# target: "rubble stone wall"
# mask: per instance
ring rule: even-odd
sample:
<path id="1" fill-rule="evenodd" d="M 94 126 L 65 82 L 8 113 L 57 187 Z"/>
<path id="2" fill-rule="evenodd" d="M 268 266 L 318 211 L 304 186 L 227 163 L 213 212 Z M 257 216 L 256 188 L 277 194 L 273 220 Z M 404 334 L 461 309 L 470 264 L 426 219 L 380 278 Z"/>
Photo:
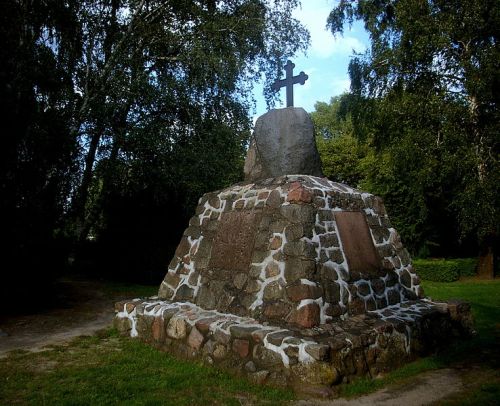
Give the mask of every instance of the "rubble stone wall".
<path id="1" fill-rule="evenodd" d="M 266 383 L 303 389 L 307 386 L 316 386 L 320 396 L 328 395 L 331 385 L 348 382 L 356 376 L 376 376 L 435 348 L 446 345 L 453 337 L 470 333 L 471 323 L 469 307 L 463 303 L 433 303 L 425 300 L 411 301 L 351 317 L 345 320 L 312 328 L 284 328 L 250 318 L 223 313 L 214 310 L 208 311 L 188 302 L 169 302 L 152 298 L 116 303 L 115 325 L 121 333 L 140 338 L 145 341 L 182 358 L 199 359 L 245 376 L 257 383 Z"/>
<path id="2" fill-rule="evenodd" d="M 159 291 L 159 297 L 166 300 L 192 302 L 204 309 L 224 312 L 282 325 L 295 325 L 307 328 L 396 304 L 408 299 L 415 299 L 423 296 L 418 277 L 413 270 L 408 252 L 402 245 L 398 234 L 391 225 L 381 199 L 346 186 L 313 176 L 298 175 L 274 178 L 235 186 L 203 196 L 175 253 Z M 343 212 L 360 214 L 362 219 L 354 219 L 354 226 L 363 228 L 362 221 L 370 232 L 372 248 L 378 260 L 378 267 L 363 266 L 363 253 L 368 251 L 365 243 L 361 252 L 348 258 L 337 224 Z"/>

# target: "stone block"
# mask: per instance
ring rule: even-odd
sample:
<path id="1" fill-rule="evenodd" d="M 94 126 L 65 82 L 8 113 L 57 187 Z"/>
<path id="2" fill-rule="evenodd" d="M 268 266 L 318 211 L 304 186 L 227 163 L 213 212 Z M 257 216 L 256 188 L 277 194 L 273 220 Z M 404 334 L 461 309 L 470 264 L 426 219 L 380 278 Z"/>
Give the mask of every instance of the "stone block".
<path id="1" fill-rule="evenodd" d="M 225 358 L 227 353 L 226 347 L 224 345 L 220 344 L 215 344 L 215 346 L 212 354 L 215 359 L 220 360 Z"/>
<path id="2" fill-rule="evenodd" d="M 247 281 L 248 277 L 245 273 L 239 273 L 237 274 L 236 274 L 233 280 L 233 283 L 235 287 L 239 290 L 241 290 L 244 286 Z"/>
<path id="3" fill-rule="evenodd" d="M 304 260 L 299 258 L 291 257 L 285 261 L 285 275 L 286 281 L 290 284 L 302 278 L 306 279 L 310 279 L 314 275 L 316 266 L 314 261 L 310 260 Z"/>
<path id="4" fill-rule="evenodd" d="M 266 275 L 266 279 L 267 278 L 273 277 L 279 275 L 281 271 L 277 262 L 270 262 L 266 267 L 265 271 Z"/>
<path id="5" fill-rule="evenodd" d="M 304 226 L 301 224 L 290 224 L 285 227 L 285 236 L 287 241 L 296 241 L 303 237 L 305 234 Z"/>
<path id="6" fill-rule="evenodd" d="M 316 299 L 322 296 L 323 290 L 321 287 L 308 284 L 304 284 L 298 283 L 300 284 L 296 284 L 287 286 L 286 291 L 288 299 L 294 302 L 299 302 L 304 299 Z"/>
<path id="7" fill-rule="evenodd" d="M 164 341 L 165 337 L 165 331 L 164 320 L 160 317 L 155 317 L 152 324 L 152 335 L 154 340 L 158 342 L 160 342 Z"/>
<path id="8" fill-rule="evenodd" d="M 253 139 L 248 150 L 244 168 L 245 180 L 251 181 L 291 174 L 305 174 L 317 176 L 322 176 L 321 163 L 315 141 L 313 124 L 308 114 L 301 108 L 290 107 L 283 109 L 271 110 L 258 118 L 254 128 Z"/>
<path id="9" fill-rule="evenodd" d="M 400 275 L 400 283 L 407 288 L 411 288 L 412 286 L 412 279 L 410 273 L 406 269 L 402 271 Z"/>
<path id="10" fill-rule="evenodd" d="M 177 290 L 175 297 L 176 300 L 181 301 L 191 301 L 194 297 L 194 290 L 187 285 L 185 284 L 180 286 Z"/>
<path id="11" fill-rule="evenodd" d="M 184 319 L 180 318 L 181 317 L 173 316 L 168 323 L 167 328 L 167 336 L 174 339 L 178 340 L 183 339 L 186 337 L 187 333 L 186 323 L 185 323 Z"/>
<path id="12" fill-rule="evenodd" d="M 281 195 L 279 191 L 277 190 L 273 190 L 269 195 L 266 201 L 266 206 L 270 207 L 271 208 L 276 208 L 280 207 L 281 203 Z"/>
<path id="13" fill-rule="evenodd" d="M 310 303 L 292 311 L 287 321 L 300 327 L 309 328 L 319 325 L 320 321 L 320 311 L 318 303 Z"/>
<path id="14" fill-rule="evenodd" d="M 263 316 L 269 319 L 279 320 L 283 320 L 290 312 L 292 308 L 290 305 L 281 301 L 276 301 L 278 302 L 273 302 L 269 303 L 269 302 L 263 304 Z"/>
<path id="15" fill-rule="evenodd" d="M 268 376 L 269 376 L 270 372 L 265 370 L 262 370 L 249 374 L 248 377 L 251 382 L 255 384 L 263 384 L 265 383 Z"/>
<path id="16" fill-rule="evenodd" d="M 280 355 L 274 351 L 272 351 L 264 347 L 263 345 L 259 344 L 254 347 L 253 356 L 254 360 L 258 365 L 259 367 L 263 368 L 267 368 L 274 369 L 283 365 L 282 359 Z"/>
<path id="17" fill-rule="evenodd" d="M 305 347 L 305 351 L 315 359 L 315 360 L 320 361 L 324 361 L 328 359 L 329 357 L 330 346 L 323 344 L 310 344 Z"/>
<path id="18" fill-rule="evenodd" d="M 237 324 L 230 327 L 230 332 L 232 337 L 234 338 L 250 340 L 252 337 L 252 333 L 255 331 L 259 329 L 259 327 L 255 326 L 249 326 L 241 325 Z"/>
<path id="19" fill-rule="evenodd" d="M 279 236 L 274 236 L 271 240 L 269 244 L 269 249 L 272 250 L 276 250 L 280 248 L 282 244 L 282 238 Z"/>
<path id="20" fill-rule="evenodd" d="M 335 282 L 330 280 L 326 280 L 323 284 L 324 293 L 325 295 L 325 299 L 327 303 L 333 303 L 331 304 L 339 303 L 341 299 L 340 294 L 340 288 L 339 284 Z"/>
<path id="21" fill-rule="evenodd" d="M 217 329 L 213 334 L 214 339 L 218 342 L 225 345 L 229 343 L 231 339 L 231 336 L 225 332 L 219 329 Z"/>
<path id="22" fill-rule="evenodd" d="M 232 350 L 242 358 L 246 358 L 248 356 L 250 347 L 249 342 L 248 340 L 242 339 L 234 339 L 232 345 Z"/>
<path id="23" fill-rule="evenodd" d="M 267 301 L 277 300 L 283 297 L 283 289 L 279 282 L 275 281 L 270 283 L 264 288 L 263 296 L 263 300 Z"/>
<path id="24" fill-rule="evenodd" d="M 284 254 L 287 256 L 295 256 L 312 259 L 316 257 L 316 246 L 314 243 L 310 243 L 304 240 L 300 240 L 298 241 L 290 241 L 285 244 L 284 249 Z"/>
<path id="25" fill-rule="evenodd" d="M 287 196 L 287 201 L 291 203 L 299 203 L 297 204 L 311 203 L 313 199 L 313 194 L 311 190 L 305 187 L 299 182 L 292 182 L 289 190 Z"/>
<path id="26" fill-rule="evenodd" d="M 218 319 L 216 317 L 212 317 L 210 318 L 206 318 L 200 319 L 196 321 L 195 326 L 202 334 L 206 334 L 209 332 L 210 326 L 213 323 Z"/>
<path id="27" fill-rule="evenodd" d="M 309 224 L 314 223 L 315 217 L 315 211 L 312 205 L 308 205 L 290 204 L 288 205 L 281 206 L 280 211 L 281 215 L 290 222 L 296 224 L 294 223 Z"/>
<path id="28" fill-rule="evenodd" d="M 113 326 L 120 334 L 124 334 L 129 332 L 130 331 L 132 327 L 132 323 L 130 319 L 129 318 L 121 317 L 115 317 L 113 321 Z"/>
<path id="29" fill-rule="evenodd" d="M 203 335 L 200 333 L 196 327 L 193 327 L 190 332 L 188 337 L 187 344 L 192 348 L 197 351 L 202 347 L 204 339 Z"/>

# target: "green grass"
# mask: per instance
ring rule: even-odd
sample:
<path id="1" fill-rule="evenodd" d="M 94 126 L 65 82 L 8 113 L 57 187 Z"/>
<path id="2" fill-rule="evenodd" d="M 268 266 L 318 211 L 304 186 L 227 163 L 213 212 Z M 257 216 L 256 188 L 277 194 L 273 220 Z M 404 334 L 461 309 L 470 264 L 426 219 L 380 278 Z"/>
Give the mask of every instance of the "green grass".
<path id="1" fill-rule="evenodd" d="M 33 354 L 19 351 L 12 353 L 5 359 L 0 360 L 0 404 L 13 404 L 17 403 L 37 405 L 48 404 L 75 405 L 113 404 L 150 405 L 210 405 L 215 404 L 240 405 L 240 399 L 260 404 L 282 404 L 292 398 L 292 394 L 288 391 L 263 386 L 252 385 L 246 380 L 234 377 L 215 368 L 204 366 L 195 362 L 181 361 L 138 341 L 120 337 L 112 330 L 100 336 L 78 338 L 66 346 L 56 346 L 51 350 Z"/>
<path id="2" fill-rule="evenodd" d="M 12 352 L 6 359 L 0 359 L 0 404 L 59 404 L 63 405 L 116 404 L 148 405 L 163 404 L 171 405 L 254 404 L 284 404 L 293 399 L 294 395 L 291 391 L 251 384 L 246 380 L 198 363 L 178 360 L 139 341 L 120 337 L 110 330 L 98 336 L 77 338 L 68 345 L 54 347 L 49 351 L 34 353 L 20 351 Z M 449 399 L 442 404 L 457 405 L 494 404 L 500 395 L 499 348 L 500 297 L 500 280 L 485 281 L 471 279 L 450 283 L 424 281 L 423 286 L 427 296 L 435 300 L 445 300 L 459 298 L 470 302 L 476 321 L 478 336 L 471 340 L 455 344 L 443 352 L 415 361 L 376 379 L 361 379 L 340 388 L 340 396 L 353 397 L 368 393 L 389 385 L 399 386 L 410 382 L 421 373 L 446 367 L 459 367 L 472 371 L 465 375 L 465 391 L 455 398 Z M 156 295 L 156 287 L 133 286 L 122 284 L 108 284 L 106 288 L 109 292 L 132 297 Z"/>
<path id="3" fill-rule="evenodd" d="M 154 296 L 158 294 L 158 285 L 146 285 L 130 284 L 118 282 L 113 282 L 107 281 L 103 287 L 104 293 L 113 297 L 120 296 L 130 298 L 143 297 L 147 297 Z"/>
<path id="4" fill-rule="evenodd" d="M 407 383 L 420 373 L 447 367 L 473 368 L 474 372 L 470 376 L 466 375 L 467 389 L 458 397 L 442 404 L 459 405 L 487 405 L 499 403 L 492 403 L 492 399 L 498 402 L 500 391 L 500 377 L 498 347 L 500 343 L 500 280 L 486 281 L 473 279 L 448 283 L 424 281 L 422 283 L 426 295 L 436 300 L 463 299 L 471 304 L 478 336 L 470 340 L 456 343 L 444 351 L 429 357 L 420 359 L 391 372 L 378 379 L 361 378 L 339 389 L 341 396 L 354 397 L 373 392 L 389 385 L 401 385 Z"/>
<path id="5" fill-rule="evenodd" d="M 445 283 L 426 281 L 422 282 L 425 294 L 435 300 L 462 299 L 472 304 L 472 312 L 475 319 L 476 328 L 480 337 L 487 338 L 491 338 L 498 334 L 500 319 L 500 280 L 485 280 L 470 279 L 449 283 Z"/>

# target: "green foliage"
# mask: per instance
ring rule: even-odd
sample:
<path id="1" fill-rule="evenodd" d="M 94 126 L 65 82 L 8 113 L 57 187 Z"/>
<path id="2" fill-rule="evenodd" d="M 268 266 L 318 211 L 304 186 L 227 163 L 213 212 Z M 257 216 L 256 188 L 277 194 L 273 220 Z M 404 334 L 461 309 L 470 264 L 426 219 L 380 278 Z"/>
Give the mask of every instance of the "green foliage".
<path id="1" fill-rule="evenodd" d="M 417 273 L 421 279 L 436 282 L 452 282 L 458 280 L 460 276 L 455 262 L 453 261 L 438 259 L 415 259 L 413 262 Z"/>
<path id="2" fill-rule="evenodd" d="M 346 117 L 341 115 L 341 98 L 346 96 L 332 98 L 329 104 L 322 102 L 316 103 L 315 107 L 316 111 L 311 114 L 315 129 L 317 146 L 321 157 L 323 173 L 332 180 L 354 186 L 357 186 L 364 174 L 359 162 L 364 158 L 368 151 L 368 147 L 353 136 L 354 129 L 353 128 L 352 119 L 350 114 Z"/>
<path id="3" fill-rule="evenodd" d="M 457 280 L 461 277 L 471 277 L 476 275 L 477 260 L 473 258 L 465 258 L 461 259 L 457 258 L 458 259 L 414 259 L 413 263 L 419 276 L 424 280 L 439 282 L 452 282 Z"/>
<path id="4" fill-rule="evenodd" d="M 53 252 L 59 253 L 62 264 L 70 251 L 77 252 L 77 261 L 89 253 L 96 254 L 95 262 L 118 273 L 146 273 L 152 281 L 158 279 L 198 198 L 204 192 L 222 187 L 241 178 L 244 152 L 250 126 L 249 110 L 253 103 L 251 93 L 253 83 L 264 78 L 267 85 L 275 78 L 278 67 L 288 58 L 306 48 L 310 36 L 291 13 L 299 5 L 297 0 L 270 2 L 255 0 L 206 1 L 114 0 L 21 2 L 9 0 L 3 3 L 0 30 L 4 42 L 0 52 L 0 109 L 7 135 L 1 139 L 0 184 L 3 197 L 0 208 L 5 235 L 9 235 L 7 268 L 19 270 L 10 275 L 42 275 L 36 268 L 56 269 Z M 266 95 L 269 105 L 274 102 L 267 86 Z M 96 247 L 87 248 L 89 236 Z"/>
<path id="5" fill-rule="evenodd" d="M 500 212 L 498 141 L 499 123 L 498 94 L 492 91 L 500 82 L 500 51 L 497 28 L 500 22 L 500 7 L 497 1 L 415 1 L 411 0 L 370 2 L 341 0 L 331 13 L 328 22 L 333 33 L 343 32 L 344 24 L 362 19 L 371 38 L 371 48 L 364 54 L 355 55 L 349 66 L 352 93 L 343 105 L 355 116 L 354 136 L 373 147 L 361 183 L 364 188 L 383 197 L 396 226 L 413 252 L 426 251 L 433 255 L 455 253 L 474 240 L 485 246 L 492 246 L 499 236 Z M 382 160 L 386 166 L 376 164 Z"/>

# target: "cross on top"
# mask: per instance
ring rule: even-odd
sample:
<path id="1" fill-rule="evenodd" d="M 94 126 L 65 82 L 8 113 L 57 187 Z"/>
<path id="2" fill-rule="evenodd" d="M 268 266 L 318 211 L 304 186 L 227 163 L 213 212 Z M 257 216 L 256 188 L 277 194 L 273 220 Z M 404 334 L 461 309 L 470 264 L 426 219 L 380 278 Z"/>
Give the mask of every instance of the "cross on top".
<path id="1" fill-rule="evenodd" d="M 299 75 L 294 77 L 293 74 L 293 69 L 296 65 L 289 60 L 288 60 L 285 66 L 286 75 L 285 79 L 279 79 L 275 81 L 272 85 L 272 90 L 277 91 L 282 87 L 286 87 L 286 93 L 287 107 L 293 107 L 293 85 L 298 83 L 304 85 L 305 81 L 309 78 L 302 70 Z"/>

